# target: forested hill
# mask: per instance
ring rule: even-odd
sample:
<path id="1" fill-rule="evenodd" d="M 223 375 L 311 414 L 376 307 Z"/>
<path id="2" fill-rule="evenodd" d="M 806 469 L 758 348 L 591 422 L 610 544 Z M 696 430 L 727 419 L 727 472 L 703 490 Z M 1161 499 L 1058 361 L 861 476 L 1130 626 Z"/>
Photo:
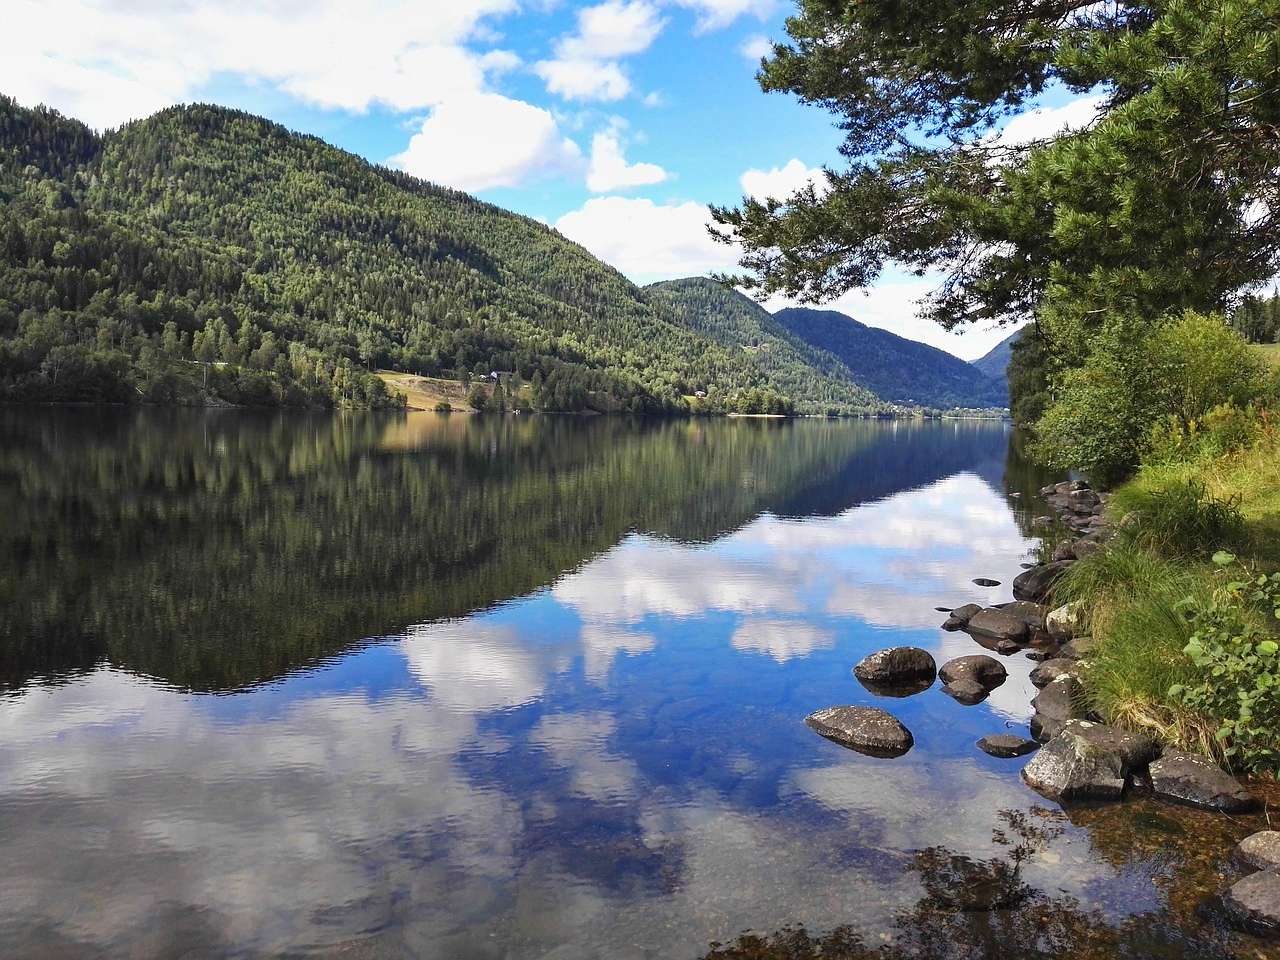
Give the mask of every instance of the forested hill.
<path id="1" fill-rule="evenodd" d="M 858 384 L 848 367 L 831 353 L 814 347 L 793 334 L 755 301 L 728 286 L 707 278 L 695 277 L 656 283 L 644 288 L 652 301 L 669 308 L 683 325 L 727 349 L 748 355 L 782 393 L 802 400 L 798 405 L 801 412 L 839 412 L 877 402 L 873 393 Z"/>
<path id="2" fill-rule="evenodd" d="M 980 359 L 973 361 L 971 365 L 990 378 L 1004 385 L 1007 391 L 1008 377 L 1008 369 L 1012 356 L 1013 345 L 1023 333 L 1025 328 L 1014 331 Z"/>
<path id="3" fill-rule="evenodd" d="M 379 405 L 391 402 L 373 368 L 455 377 L 511 370 L 533 386 L 534 403 L 545 410 L 688 410 L 688 397 L 704 391 L 708 409 L 745 411 L 784 392 L 748 353 L 721 346 L 679 324 L 664 306 L 582 249 L 538 222 L 398 173 L 243 112 L 202 105 L 172 108 L 102 136 L 49 110 L 27 110 L 0 96 L 0 397 L 14 399 Z M 872 401 L 866 393 L 845 391 L 850 400 Z M 791 397 L 809 408 L 817 398 Z"/>
<path id="4" fill-rule="evenodd" d="M 801 308 L 786 308 L 773 315 L 783 327 L 811 346 L 830 353 L 844 363 L 858 383 L 889 402 L 940 407 L 1006 407 L 1008 402 L 1004 385 L 986 376 L 970 364 L 944 351 L 861 323 L 836 311 Z"/>

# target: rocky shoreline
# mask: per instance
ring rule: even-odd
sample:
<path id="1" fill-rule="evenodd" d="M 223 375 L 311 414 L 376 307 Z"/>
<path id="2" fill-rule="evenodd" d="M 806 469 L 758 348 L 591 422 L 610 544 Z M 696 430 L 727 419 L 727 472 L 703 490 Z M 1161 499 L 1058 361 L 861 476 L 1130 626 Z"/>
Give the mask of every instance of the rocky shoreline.
<path id="1" fill-rule="evenodd" d="M 994 757 L 1014 758 L 1032 755 L 1021 771 L 1022 780 L 1040 794 L 1063 805 L 1118 802 L 1136 794 L 1230 815 L 1257 810 L 1258 802 L 1240 782 L 1207 757 L 1165 747 L 1149 736 L 1108 725 L 1086 708 L 1082 678 L 1095 642 L 1083 632 L 1082 611 L 1070 604 L 1051 609 L 1046 602 L 1055 583 L 1076 560 L 1101 548 L 1110 532 L 1104 514 L 1107 497 L 1077 479 L 1045 487 L 1040 494 L 1075 536 L 1057 546 L 1048 562 L 1028 565 L 1012 584 L 1013 600 L 987 607 L 972 603 L 948 610 L 942 629 L 967 632 L 981 647 L 1004 657 L 1023 652 L 1038 663 L 1029 677 L 1037 689 L 1027 737 L 1003 732 L 978 739 L 976 747 Z M 853 668 L 854 676 L 875 696 L 904 697 L 924 691 L 941 679 L 942 691 L 964 706 L 980 703 L 1009 676 L 1005 667 L 989 653 L 956 657 L 938 668 L 931 654 L 916 647 L 897 647 L 871 653 Z M 1227 923 L 1252 933 L 1280 938 L 1280 831 L 1263 830 L 1244 839 L 1236 850 L 1236 860 L 1250 872 L 1221 893 L 1218 906 Z M 915 742 L 911 733 L 892 713 L 876 707 L 834 706 L 812 713 L 805 722 L 820 735 L 864 754 L 885 758 L 904 756 Z M 998 582 L 980 577 L 979 586 L 998 586 Z"/>

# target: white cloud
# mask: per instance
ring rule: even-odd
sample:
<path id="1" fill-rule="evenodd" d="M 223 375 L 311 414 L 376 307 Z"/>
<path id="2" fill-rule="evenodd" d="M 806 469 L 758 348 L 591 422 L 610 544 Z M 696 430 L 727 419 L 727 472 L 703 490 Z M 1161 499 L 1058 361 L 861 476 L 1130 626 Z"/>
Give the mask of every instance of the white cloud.
<path id="1" fill-rule="evenodd" d="M 696 11 L 698 15 L 697 27 L 698 33 L 725 27 L 740 17 L 746 15 L 750 15 L 762 20 L 768 17 L 777 7 L 777 0 L 674 0 L 678 5 Z"/>
<path id="2" fill-rule="evenodd" d="M 781 167 L 768 170 L 750 169 L 741 174 L 740 183 L 745 194 L 761 201 L 770 198 L 785 200 L 811 183 L 816 185 L 821 196 L 829 187 L 825 172 L 819 168 L 810 168 L 798 159 L 793 159 Z"/>
<path id="3" fill-rule="evenodd" d="M 738 257 L 736 248 L 715 242 L 708 234 L 709 212 L 705 205 L 690 201 L 659 204 L 647 199 L 608 196 L 590 199 L 583 206 L 560 217 L 555 224 L 558 230 L 637 282 L 642 282 L 701 274 L 714 270 L 729 270 L 735 268 Z"/>
<path id="4" fill-rule="evenodd" d="M 661 31 L 665 24 L 656 7 L 644 0 L 629 2 L 608 1 L 579 11 L 577 32 L 559 41 L 556 47 L 556 54 L 558 58 L 604 60 L 632 55 L 646 50 Z"/>
<path id="5" fill-rule="evenodd" d="M 739 47 L 739 52 L 748 60 L 755 64 L 772 52 L 772 45 L 766 36 L 760 35 L 754 35 L 747 38 Z"/>
<path id="6" fill-rule="evenodd" d="M 576 32 L 562 38 L 556 43 L 554 58 L 538 62 L 533 69 L 545 82 L 549 91 L 566 99 L 611 101 L 623 98 L 631 91 L 631 84 L 618 62 L 619 58 L 633 55 L 648 49 L 665 24 L 656 7 L 645 0 L 607 0 L 603 3 L 579 10 Z"/>
<path id="7" fill-rule="evenodd" d="M 118 0 L 10 0 L 5 9 L 5 34 L 0 57 L 0 87 L 25 103 L 44 102 L 97 127 L 113 126 L 191 97 L 217 74 L 227 74 L 252 83 L 266 83 L 315 106 L 361 111 L 379 103 L 401 111 L 435 105 L 458 93 L 480 90 L 487 70 L 510 69 L 513 54 L 476 54 L 460 45 L 475 34 L 485 18 L 515 9 L 514 0 L 477 0 L 463 4 L 438 0 L 361 0 L 356 5 L 340 0 L 322 0 L 307 4 L 278 0 L 250 5 L 229 0 L 176 4 L 136 4 Z"/>
<path id="8" fill-rule="evenodd" d="M 577 145 L 561 133 L 554 117 L 547 111 L 527 103 L 489 92 L 453 98 L 434 109 L 402 153 L 390 159 L 392 164 L 412 174 L 459 189 L 475 191 L 504 186 L 514 186 L 536 177 L 580 171 L 584 160 Z"/>
<path id="9" fill-rule="evenodd" d="M 746 619 L 735 631 L 731 638 L 731 645 L 740 651 L 764 653 L 780 663 L 796 657 L 805 657 L 819 649 L 834 647 L 835 637 L 833 632 L 802 620 L 760 619 Z"/>
<path id="10" fill-rule="evenodd" d="M 1049 139 L 1069 130 L 1078 130 L 1086 126 L 1096 118 L 1105 101 L 1105 96 L 1093 95 L 1078 98 L 1058 107 L 1038 107 L 1011 118 L 991 139 L 994 144 L 1000 146 L 1019 146 L 1039 140 Z"/>
<path id="11" fill-rule="evenodd" d="M 548 91 L 569 100 L 617 101 L 626 96 L 631 90 L 631 82 L 616 62 L 581 59 L 558 59 L 538 62 L 533 69 L 546 83 Z"/>
<path id="12" fill-rule="evenodd" d="M 598 133 L 593 137 L 590 162 L 586 179 L 587 189 L 597 193 L 659 183 L 667 179 L 667 173 L 662 167 L 651 163 L 628 163 L 624 156 L 619 134 L 615 129 Z"/>

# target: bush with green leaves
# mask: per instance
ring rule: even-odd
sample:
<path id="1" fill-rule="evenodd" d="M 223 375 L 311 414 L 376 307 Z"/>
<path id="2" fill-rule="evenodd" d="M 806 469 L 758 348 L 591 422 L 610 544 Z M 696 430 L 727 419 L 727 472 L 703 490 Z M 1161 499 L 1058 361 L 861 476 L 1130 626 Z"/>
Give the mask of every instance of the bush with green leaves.
<path id="1" fill-rule="evenodd" d="M 1234 768 L 1254 773 L 1276 773 L 1280 768 L 1280 645 L 1273 627 L 1280 618 L 1280 573 L 1252 576 L 1245 571 L 1243 577 L 1226 582 L 1207 603 L 1187 600 L 1182 609 L 1195 630 L 1183 651 L 1201 672 L 1199 681 L 1172 685 L 1169 697 L 1220 724 L 1216 734 L 1223 755 Z M 1222 571 L 1243 571 L 1233 554 L 1220 551 L 1213 558 Z"/>
<path id="2" fill-rule="evenodd" d="M 1266 370 L 1249 345 L 1219 316 L 1188 311 L 1153 328 L 1131 317 L 1114 316 L 1091 343 L 1091 352 L 1082 366 L 1065 371 L 1057 382 L 1054 400 L 1037 425 L 1039 455 L 1053 466 L 1084 469 L 1097 483 L 1110 484 L 1130 474 L 1148 451 L 1154 426 L 1170 418 L 1184 431 L 1224 403 L 1242 408 L 1266 393 Z"/>
<path id="3" fill-rule="evenodd" d="M 1265 435 L 1264 416 L 1253 404 L 1241 408 L 1227 402 L 1215 407 L 1200 419 L 1184 424 L 1177 416 L 1169 415 L 1152 427 L 1144 463 L 1167 464 L 1184 463 L 1213 458 L 1253 445 Z"/>

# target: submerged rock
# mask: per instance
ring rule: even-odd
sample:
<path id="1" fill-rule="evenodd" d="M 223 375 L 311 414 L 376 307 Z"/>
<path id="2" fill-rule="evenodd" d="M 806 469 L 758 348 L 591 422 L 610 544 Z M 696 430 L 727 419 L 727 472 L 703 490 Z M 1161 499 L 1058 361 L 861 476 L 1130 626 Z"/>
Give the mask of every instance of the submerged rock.
<path id="1" fill-rule="evenodd" d="M 1070 676 L 1078 679 L 1079 666 L 1076 661 L 1066 658 L 1056 657 L 1042 662 L 1030 672 L 1030 680 L 1036 687 L 1041 688 L 1046 686 L 1054 680 L 1064 676 Z"/>
<path id="2" fill-rule="evenodd" d="M 1236 851 L 1239 858 L 1250 867 L 1257 870 L 1280 870 L 1280 831 L 1267 830 L 1255 833 L 1247 837 L 1238 844 Z"/>
<path id="3" fill-rule="evenodd" d="M 1028 636 L 1028 627 L 1025 621 L 997 608 L 981 609 L 969 619 L 965 629 L 972 633 L 980 633 L 998 640 L 1010 640 L 1015 642 L 1023 640 Z"/>
<path id="4" fill-rule="evenodd" d="M 942 688 L 943 692 L 962 704 L 971 706 L 983 701 L 988 697 L 990 690 L 977 681 L 966 679 L 962 679 L 950 683 L 944 684 Z"/>
<path id="5" fill-rule="evenodd" d="M 1053 586 L 1069 567 L 1071 562 L 1064 560 L 1034 567 L 1019 575 L 1013 582 L 1013 592 L 1015 599 L 1038 602 L 1043 601 Z"/>
<path id="6" fill-rule="evenodd" d="M 996 587 L 1001 585 L 1001 582 L 993 579 L 982 577 L 973 579 L 972 583 L 981 587 Z"/>
<path id="7" fill-rule="evenodd" d="M 945 684 L 954 684 L 961 681 L 975 682 L 989 690 L 999 686 L 1007 680 L 1007 671 L 1000 662 L 987 655 L 970 655 L 956 658 L 945 663 L 938 674 Z"/>
<path id="8" fill-rule="evenodd" d="M 900 699 L 915 695 L 929 689 L 933 685 L 934 679 L 933 675 L 912 680 L 901 682 L 878 682 L 857 678 L 861 686 L 875 696 Z"/>
<path id="9" fill-rule="evenodd" d="M 1171 801 L 1224 812 L 1243 812 L 1254 808 L 1257 802 L 1234 777 L 1224 771 L 1210 759 L 1202 755 L 1171 750 L 1165 752 L 1160 759 L 1151 764 L 1150 774 L 1153 791 L 1157 797 Z"/>
<path id="10" fill-rule="evenodd" d="M 898 757 L 909 751 L 914 742 L 912 734 L 899 720 L 887 712 L 878 708 L 854 706 L 834 706 L 817 711 L 806 717 L 806 724 L 824 737 L 862 753 L 879 757 Z"/>
<path id="11" fill-rule="evenodd" d="M 997 609 L 1006 614 L 1022 621 L 1026 624 L 1030 632 L 1044 631 L 1047 608 L 1041 604 L 1020 600 L 997 605 Z"/>
<path id="12" fill-rule="evenodd" d="M 1151 760 L 1157 748 L 1152 739 L 1105 725 L 1074 719 L 1065 722 L 1060 732 L 1049 741 L 1023 770 L 1022 776 L 1029 785 L 1047 797 L 1063 802 L 1087 800 L 1113 800 L 1121 797 L 1130 776 Z"/>
<path id="13" fill-rule="evenodd" d="M 1228 919 L 1233 925 L 1251 932 L 1270 937 L 1280 936 L 1280 871 L 1266 870 L 1246 877 L 1233 884 L 1223 895 L 1223 903 Z"/>
<path id="14" fill-rule="evenodd" d="M 926 679 L 931 683 L 936 673 L 936 663 L 931 654 L 920 648 L 904 646 L 886 649 L 871 654 L 858 663 L 853 669 L 854 674 L 859 680 L 880 685 L 896 685 L 913 684 Z"/>
<path id="15" fill-rule="evenodd" d="M 1035 741 L 1011 734 L 997 734 L 985 736 L 977 741 L 978 748 L 989 755 L 1002 758 L 1016 758 L 1033 752 L 1040 747 Z"/>

